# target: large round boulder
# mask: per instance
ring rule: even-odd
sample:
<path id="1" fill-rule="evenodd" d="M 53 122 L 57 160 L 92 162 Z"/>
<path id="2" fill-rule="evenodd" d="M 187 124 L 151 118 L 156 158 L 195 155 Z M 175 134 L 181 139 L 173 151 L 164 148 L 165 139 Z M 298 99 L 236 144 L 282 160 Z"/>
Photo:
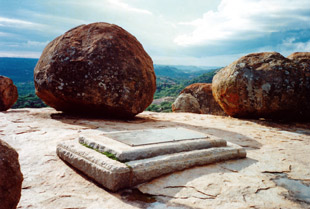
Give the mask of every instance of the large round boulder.
<path id="1" fill-rule="evenodd" d="M 304 119 L 309 119 L 310 115 L 310 52 L 296 52 L 286 57 L 291 60 L 298 65 L 299 65 L 299 68 L 302 72 L 302 77 L 300 80 L 304 86 L 303 91 L 298 94 L 301 94 L 303 96 L 302 100 L 306 102 L 302 108 L 302 110 L 303 116 L 307 118 Z"/>
<path id="2" fill-rule="evenodd" d="M 23 176 L 20 170 L 20 167 L 18 159 L 18 153 L 9 145 L 5 141 L 0 140 L 0 208 L 11 209 L 16 208 L 21 196 L 21 189 L 23 178 Z"/>
<path id="3" fill-rule="evenodd" d="M 220 71 L 213 77 L 212 90 L 214 97 L 226 113 L 231 116 L 238 117 L 251 117 L 282 118 L 289 119 L 298 117 L 302 117 L 302 108 L 305 104 L 305 96 L 300 92 L 304 92 L 304 82 L 303 71 L 299 69 L 299 64 L 292 61 L 275 52 L 267 52 L 263 53 L 255 53 L 242 57 Z"/>
<path id="4" fill-rule="evenodd" d="M 172 105 L 172 111 L 175 112 L 182 112 L 197 113 L 201 114 L 200 106 L 196 98 L 191 95 L 192 94 L 183 93 L 179 95 Z"/>
<path id="5" fill-rule="evenodd" d="M 18 92 L 16 87 L 13 83 L 13 81 L 9 78 L 4 76 L 0 76 L 0 111 L 5 111 L 13 106 L 16 101 L 17 101 L 18 97 Z"/>
<path id="6" fill-rule="evenodd" d="M 210 83 L 195 83 L 188 86 L 181 91 L 179 97 L 184 94 L 189 94 L 194 97 L 197 101 L 199 105 L 199 111 L 195 111 L 204 114 L 222 115 L 226 115 L 225 113 L 219 105 L 215 100 L 212 94 L 212 84 Z M 189 110 L 187 109 L 182 109 L 182 107 L 186 107 L 183 105 L 181 106 L 176 103 L 175 103 L 173 108 L 175 111 L 182 112 L 186 112 Z M 175 107 L 179 106 L 178 108 Z"/>
<path id="7" fill-rule="evenodd" d="M 101 22 L 87 25 L 82 25 L 72 29 L 58 37 L 47 45 L 42 54 L 34 70 L 34 78 L 36 93 L 46 104 L 60 111 L 78 113 L 90 113 L 98 115 L 117 117 L 132 117 L 141 112 L 151 104 L 156 88 L 156 80 L 152 60 L 135 37 L 120 27 L 115 25 Z"/>

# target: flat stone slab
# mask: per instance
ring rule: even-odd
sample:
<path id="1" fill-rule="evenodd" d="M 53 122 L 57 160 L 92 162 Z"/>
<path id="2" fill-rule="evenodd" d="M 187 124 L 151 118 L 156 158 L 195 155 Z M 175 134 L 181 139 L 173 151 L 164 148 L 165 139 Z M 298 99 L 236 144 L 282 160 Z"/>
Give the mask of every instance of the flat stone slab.
<path id="1" fill-rule="evenodd" d="M 133 131 L 129 131 L 115 132 L 104 134 L 108 137 L 113 139 L 131 146 L 137 146 L 155 144 L 172 142 L 185 140 L 202 139 L 207 137 L 206 135 L 200 132 L 195 131 L 180 127 L 176 128 L 153 129 L 137 130 Z"/>
<path id="2" fill-rule="evenodd" d="M 209 135 L 183 128 L 166 128 L 164 129 L 150 129 L 134 131 L 123 131 L 108 133 L 97 135 L 84 133 L 79 139 L 80 143 L 97 150 L 101 152 L 109 152 L 116 156 L 121 162 L 125 162 L 142 159 L 153 157 L 160 155 L 176 153 L 187 151 L 226 146 L 226 141 L 217 137 Z M 153 142 L 143 145 L 139 142 L 139 146 L 131 146 L 127 143 L 123 143 L 123 141 L 131 141 L 142 142 L 144 138 L 148 142 L 152 141 Z M 122 139 L 120 140 L 115 140 L 115 138 Z M 156 140 L 156 138 L 163 138 L 161 139 Z M 184 136 L 180 135 L 184 132 Z M 160 144 L 159 141 L 163 141 Z"/>
<path id="3" fill-rule="evenodd" d="M 111 191 L 116 191 L 120 189 L 132 187 L 150 180 L 159 176 L 195 166 L 208 164 L 226 160 L 246 157 L 246 153 L 243 148 L 234 144 L 228 143 L 225 140 L 205 135 L 205 138 L 185 140 L 138 146 L 131 146 L 104 136 L 89 136 L 85 135 L 77 140 L 64 141 L 57 145 L 57 153 L 59 157 L 87 175 Z M 113 160 L 100 152 L 108 152 L 113 154 L 117 153 L 116 158 L 122 157 L 123 161 L 117 160 Z M 152 154 L 150 154 L 154 150 L 156 151 Z"/>

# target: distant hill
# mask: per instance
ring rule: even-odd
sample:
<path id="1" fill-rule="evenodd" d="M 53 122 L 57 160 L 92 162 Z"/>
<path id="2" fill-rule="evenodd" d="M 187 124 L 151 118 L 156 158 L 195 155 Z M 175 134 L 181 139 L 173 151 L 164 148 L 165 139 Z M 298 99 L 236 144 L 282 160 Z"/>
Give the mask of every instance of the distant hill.
<path id="1" fill-rule="evenodd" d="M 201 66 L 185 65 L 171 65 L 171 66 L 181 70 L 185 72 L 193 72 L 206 71 L 220 68 L 222 67 L 216 66 Z"/>
<path id="2" fill-rule="evenodd" d="M 33 81 L 33 71 L 38 60 L 39 59 L 21 58 L 1 58 L 0 56 L 0 75 L 3 75 L 8 77 L 12 79 L 14 83 L 19 82 L 26 82 Z"/>
<path id="3" fill-rule="evenodd" d="M 33 81 L 33 71 L 38 60 L 39 59 L 21 58 L 0 58 L 0 74 L 11 78 L 15 82 L 26 82 Z M 185 66 L 180 66 L 158 65 L 154 64 L 154 69 L 156 76 L 160 78 L 162 77 L 174 79 L 183 79 L 187 80 L 201 75 L 210 71 L 210 67 Z M 215 69 L 217 68 L 212 68 Z"/>
<path id="4" fill-rule="evenodd" d="M 203 68 L 194 66 L 180 66 L 160 65 L 156 65 L 155 63 L 154 68 L 154 70 L 157 77 L 166 77 L 176 79 L 190 79 L 198 76 L 204 73 L 208 72 L 213 69 L 217 69 L 216 68 L 212 68 L 212 69 L 205 67 L 207 68 Z"/>
<path id="5" fill-rule="evenodd" d="M 210 67 L 174 65 L 175 66 L 167 65 L 158 65 L 154 64 L 154 69 L 156 76 L 157 85 L 157 89 L 154 98 L 157 99 L 165 97 L 176 97 L 182 89 L 193 83 L 211 83 L 214 75 L 218 67 Z M 35 94 L 34 84 L 33 79 L 33 71 L 39 59 L 21 58 L 0 58 L 0 74 L 11 78 L 17 87 L 19 94 L 19 99 L 13 108 L 28 107 L 38 107 L 45 106 L 41 101 Z M 170 104 L 166 103 L 166 108 L 170 108 Z"/>
<path id="6" fill-rule="evenodd" d="M 164 97 L 175 97 L 187 86 L 194 83 L 212 83 L 212 79 L 215 74 L 219 69 L 213 69 L 199 76 L 189 79 L 178 79 L 162 77 L 157 77 L 157 88 L 155 93 L 154 98 L 157 99 Z"/>

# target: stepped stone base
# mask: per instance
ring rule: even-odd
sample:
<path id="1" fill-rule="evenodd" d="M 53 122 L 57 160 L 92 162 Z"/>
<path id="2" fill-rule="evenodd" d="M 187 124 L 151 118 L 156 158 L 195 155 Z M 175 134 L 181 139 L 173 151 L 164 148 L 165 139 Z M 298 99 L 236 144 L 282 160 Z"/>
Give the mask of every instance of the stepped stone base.
<path id="1" fill-rule="evenodd" d="M 228 143 L 224 140 L 212 136 L 208 136 L 200 132 L 195 133 L 191 130 L 186 129 L 170 130 L 170 132 L 176 131 L 180 133 L 189 134 L 197 134 L 198 138 L 194 137 L 188 140 L 184 139 L 177 140 L 171 139 L 171 136 L 159 143 L 152 143 L 136 146 L 123 143 L 112 138 L 120 135 L 137 138 L 145 136 L 145 132 L 137 131 L 112 133 L 99 136 L 83 136 L 78 140 L 65 141 L 57 145 L 57 153 L 59 157 L 87 175 L 109 190 L 113 191 L 134 186 L 160 176 L 166 174 L 181 170 L 195 166 L 208 164 L 226 160 L 246 157 L 246 153 L 243 148 L 234 144 Z M 155 133 L 164 133 L 162 137 L 166 137 L 167 130 L 163 129 L 151 129 L 145 131 L 150 134 Z M 118 160 L 114 160 L 99 152 L 108 152 L 114 155 Z"/>

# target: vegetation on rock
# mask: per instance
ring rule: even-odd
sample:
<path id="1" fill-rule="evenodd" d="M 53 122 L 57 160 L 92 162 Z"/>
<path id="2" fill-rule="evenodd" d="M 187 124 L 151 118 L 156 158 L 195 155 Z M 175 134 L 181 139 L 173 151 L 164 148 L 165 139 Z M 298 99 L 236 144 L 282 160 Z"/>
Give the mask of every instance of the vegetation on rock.
<path id="1" fill-rule="evenodd" d="M 111 159 L 121 162 L 115 155 L 109 152 L 104 151 L 106 152 L 104 152 L 100 151 L 100 150 L 88 145 L 88 144 L 81 143 L 81 145 L 82 145 L 86 147 L 94 150 L 106 156 Z"/>

